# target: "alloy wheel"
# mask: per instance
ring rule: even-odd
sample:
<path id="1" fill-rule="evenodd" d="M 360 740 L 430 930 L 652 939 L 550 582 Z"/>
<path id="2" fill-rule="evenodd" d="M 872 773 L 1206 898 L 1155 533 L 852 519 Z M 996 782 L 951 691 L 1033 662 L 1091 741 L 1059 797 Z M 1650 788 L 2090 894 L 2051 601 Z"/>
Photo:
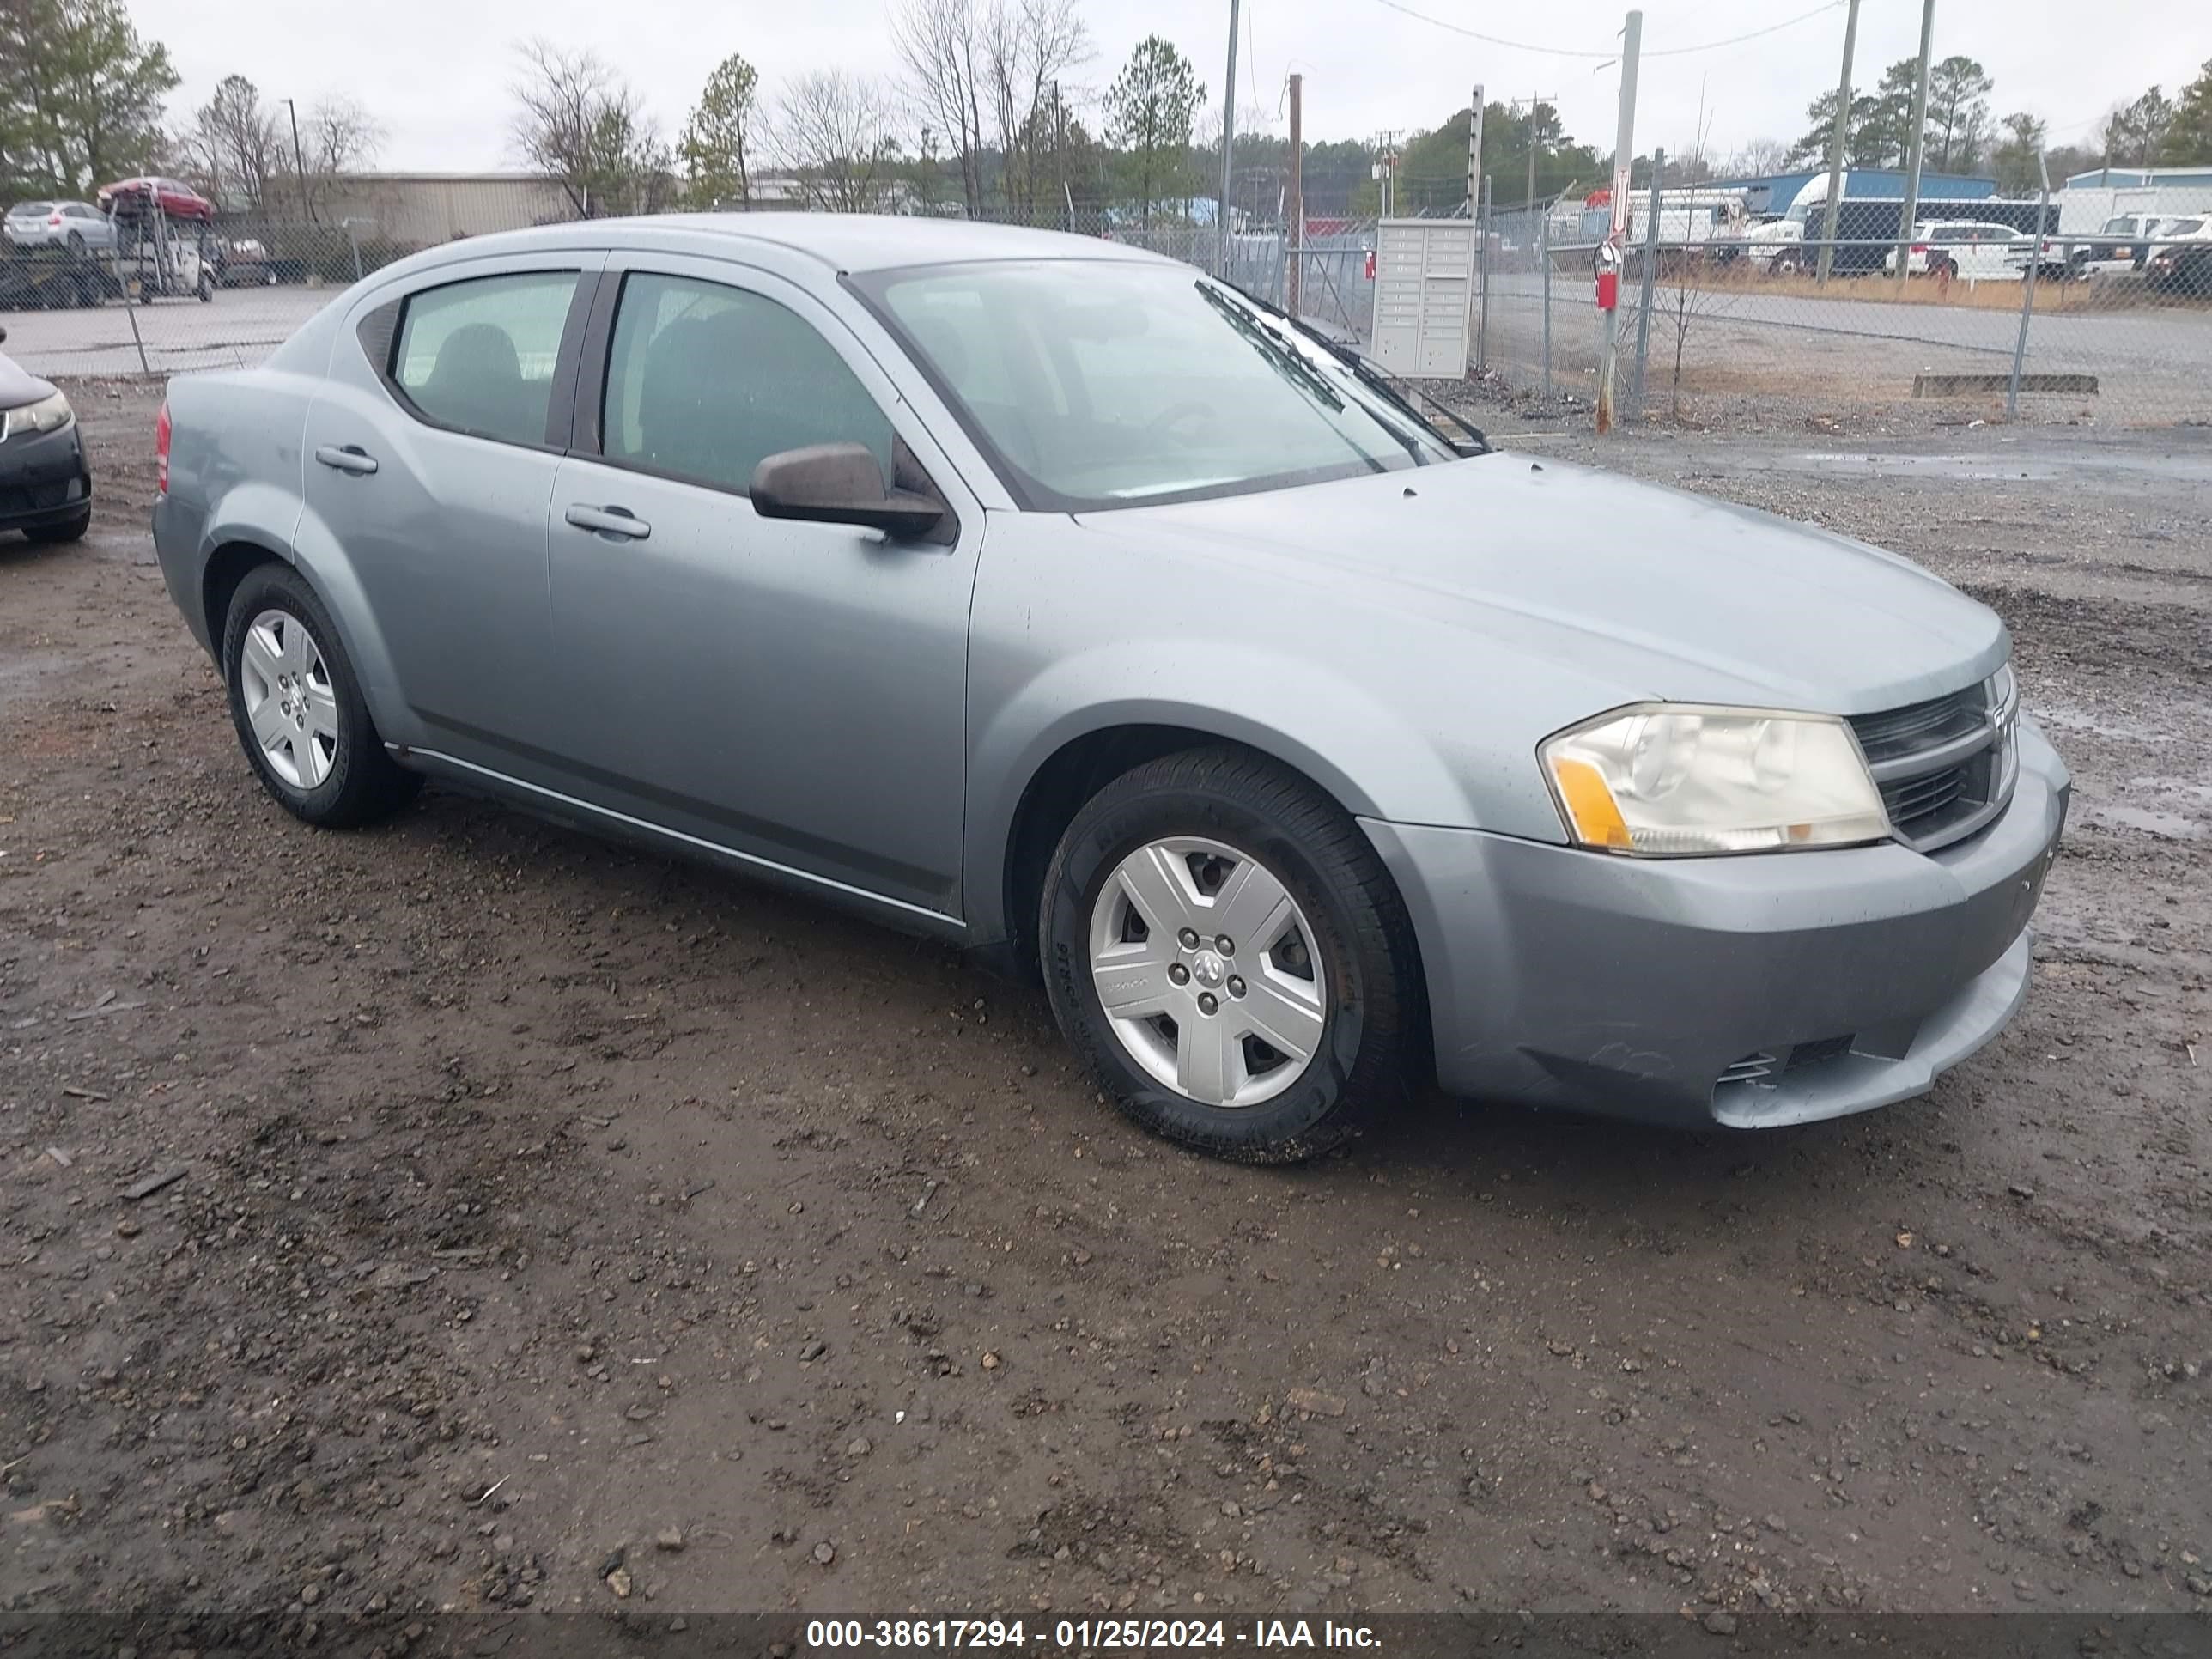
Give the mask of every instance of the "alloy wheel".
<path id="1" fill-rule="evenodd" d="M 340 738 L 337 696 L 321 650 L 304 623 L 285 611 L 271 608 L 256 615 L 247 630 L 240 653 L 240 689 L 252 732 L 270 769 L 284 781 L 305 792 L 315 789 L 326 780 L 336 764 Z"/>
<path id="2" fill-rule="evenodd" d="M 1222 842 L 1192 836 L 1152 840 L 1125 856 L 1108 876 L 1093 903 L 1089 939 L 1091 981 L 1113 1032 L 1132 1060 L 1158 1082 L 1202 1104 L 1230 1109 L 1255 1106 L 1279 1096 L 1304 1076 L 1323 1041 L 1329 1001 L 1326 972 L 1305 914 L 1279 877 L 1253 856 Z"/>

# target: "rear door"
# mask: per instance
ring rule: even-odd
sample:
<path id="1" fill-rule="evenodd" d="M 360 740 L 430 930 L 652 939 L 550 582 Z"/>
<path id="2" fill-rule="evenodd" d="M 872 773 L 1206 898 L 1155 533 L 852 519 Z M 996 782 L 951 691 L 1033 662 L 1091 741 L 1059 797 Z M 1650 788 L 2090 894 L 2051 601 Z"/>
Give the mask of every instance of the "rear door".
<path id="1" fill-rule="evenodd" d="M 549 701 L 546 517 L 572 412 L 574 352 L 602 253 L 563 252 L 463 263 L 373 291 L 356 304 L 307 419 L 303 458 L 307 511 L 300 540 L 303 559 L 328 558 L 358 587 L 394 678 L 380 703 L 404 706 L 403 728 L 382 735 L 480 766 L 526 775 L 553 732 Z"/>

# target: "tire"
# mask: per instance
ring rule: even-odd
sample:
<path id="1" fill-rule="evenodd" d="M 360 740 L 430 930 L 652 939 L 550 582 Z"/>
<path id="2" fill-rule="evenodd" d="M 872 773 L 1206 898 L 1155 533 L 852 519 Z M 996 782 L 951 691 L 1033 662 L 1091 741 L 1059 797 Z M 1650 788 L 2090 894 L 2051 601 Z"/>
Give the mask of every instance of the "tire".
<path id="1" fill-rule="evenodd" d="M 88 507 L 81 516 L 61 522 L 27 528 L 25 532 L 27 538 L 33 544 L 48 544 L 71 543 L 82 539 L 88 532 L 91 521 L 91 512 Z"/>
<path id="2" fill-rule="evenodd" d="M 1802 262 L 1798 255 L 1784 253 L 1774 257 L 1769 267 L 1770 274 L 1779 276 L 1796 276 L 1802 269 Z"/>
<path id="3" fill-rule="evenodd" d="M 1422 1028 L 1418 952 L 1396 889 L 1352 817 L 1285 769 L 1244 748 L 1226 745 L 1184 750 L 1139 766 L 1105 787 L 1074 815 L 1046 874 L 1038 917 L 1040 952 L 1054 1017 L 1099 1088 L 1142 1128 L 1193 1149 L 1239 1163 L 1281 1164 L 1312 1158 L 1346 1142 L 1406 1094 L 1411 1038 Z M 1267 910 L 1269 939 L 1188 944 L 1181 923 L 1231 927 Z M 1103 952 L 1127 958 L 1106 969 L 1120 1016 L 1108 1015 L 1094 959 Z M 1274 1048 L 1235 1022 L 1268 1021 L 1284 1048 Z"/>
<path id="4" fill-rule="evenodd" d="M 288 565 L 265 564 L 249 572 L 234 594 L 226 621 L 222 661 L 234 724 L 245 752 L 267 791 L 295 817 L 321 828 L 351 828 L 386 817 L 405 805 L 420 789 L 422 779 L 392 761 L 376 732 L 349 657 L 325 606 L 303 579 Z M 257 733 L 257 720 L 280 742 L 274 747 Z"/>

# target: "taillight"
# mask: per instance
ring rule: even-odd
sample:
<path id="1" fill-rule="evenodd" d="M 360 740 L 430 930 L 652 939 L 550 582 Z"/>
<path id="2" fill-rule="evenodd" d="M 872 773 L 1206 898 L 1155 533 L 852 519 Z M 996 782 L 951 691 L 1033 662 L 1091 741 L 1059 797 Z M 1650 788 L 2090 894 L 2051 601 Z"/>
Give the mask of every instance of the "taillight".
<path id="1" fill-rule="evenodd" d="M 55 213 L 49 216 L 48 223 L 50 227 L 59 227 L 63 222 L 63 216 L 58 213 Z"/>
<path id="2" fill-rule="evenodd" d="M 1926 244 L 1912 244 L 1910 250 L 1911 253 L 1921 254 L 1928 253 L 1929 245 Z"/>
<path id="3" fill-rule="evenodd" d="M 169 410 L 165 399 L 159 410 L 156 424 L 157 495 L 166 495 L 169 487 L 169 468 L 172 439 L 172 423 Z"/>

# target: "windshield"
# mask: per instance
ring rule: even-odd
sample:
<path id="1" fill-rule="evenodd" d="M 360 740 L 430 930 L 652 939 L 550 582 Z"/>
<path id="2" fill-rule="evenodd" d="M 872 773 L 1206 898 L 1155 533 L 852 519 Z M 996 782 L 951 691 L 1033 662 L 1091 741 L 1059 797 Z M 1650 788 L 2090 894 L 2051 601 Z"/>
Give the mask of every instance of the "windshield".
<path id="1" fill-rule="evenodd" d="M 1264 489 L 1454 460 L 1449 442 L 1410 409 L 1366 385 L 1333 354 L 1219 284 L 1186 269 L 1128 261 L 1001 262 L 880 273 L 858 284 L 897 330 L 1027 508 L 1073 512 Z"/>

